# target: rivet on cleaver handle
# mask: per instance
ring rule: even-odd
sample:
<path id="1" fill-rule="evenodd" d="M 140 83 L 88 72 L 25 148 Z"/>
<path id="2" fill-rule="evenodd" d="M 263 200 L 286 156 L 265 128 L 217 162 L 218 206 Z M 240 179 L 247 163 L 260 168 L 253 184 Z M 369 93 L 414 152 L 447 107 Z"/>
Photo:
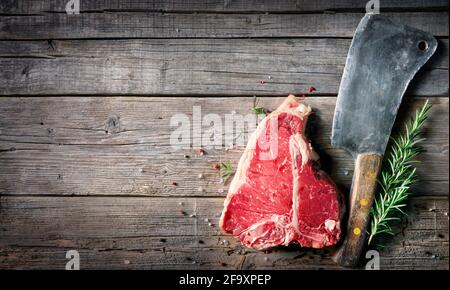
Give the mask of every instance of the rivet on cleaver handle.
<path id="1" fill-rule="evenodd" d="M 350 211 L 346 238 L 334 257 L 335 261 L 344 266 L 352 267 L 356 265 L 365 242 L 370 209 L 373 201 L 376 188 L 376 180 L 380 170 L 382 160 L 403 95 L 409 83 L 417 72 L 433 54 L 437 47 L 437 40 L 430 34 L 407 26 L 396 24 L 381 15 L 366 14 L 358 25 L 349 50 L 338 95 L 332 129 L 332 146 L 344 149 L 354 156 L 356 160 L 350 200 Z"/>

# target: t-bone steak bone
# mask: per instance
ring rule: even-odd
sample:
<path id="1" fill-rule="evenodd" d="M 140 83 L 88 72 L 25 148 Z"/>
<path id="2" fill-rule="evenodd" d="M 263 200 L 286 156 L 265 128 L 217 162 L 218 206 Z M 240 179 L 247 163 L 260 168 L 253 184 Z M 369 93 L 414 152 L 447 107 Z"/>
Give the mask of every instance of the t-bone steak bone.
<path id="1" fill-rule="evenodd" d="M 327 175 L 318 168 L 318 156 L 313 150 L 308 139 L 304 136 L 304 129 L 312 108 L 299 102 L 294 96 L 290 95 L 277 110 L 268 115 L 259 125 L 250 138 L 247 146 L 239 162 L 236 173 L 230 185 L 229 191 L 225 201 L 220 223 L 221 229 L 239 238 L 244 246 L 260 250 L 282 245 L 286 246 L 293 243 L 306 247 L 321 248 L 336 244 L 341 235 L 340 222 L 343 212 L 341 197 L 335 185 Z"/>

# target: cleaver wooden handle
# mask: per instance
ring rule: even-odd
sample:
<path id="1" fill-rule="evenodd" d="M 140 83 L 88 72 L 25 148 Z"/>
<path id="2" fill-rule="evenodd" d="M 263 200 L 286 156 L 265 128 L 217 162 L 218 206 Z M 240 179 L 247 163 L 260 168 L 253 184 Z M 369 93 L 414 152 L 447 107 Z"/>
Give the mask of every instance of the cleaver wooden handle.
<path id="1" fill-rule="evenodd" d="M 377 177 L 381 168 L 383 155 L 376 153 L 366 153 L 357 155 L 353 179 L 350 196 L 350 209 L 347 227 L 347 234 L 342 246 L 338 249 L 333 258 L 337 263 L 345 267 L 353 267 L 357 266 L 361 252 L 364 246 L 366 239 L 368 222 L 370 218 L 369 213 L 373 203 L 376 189 L 377 189 Z"/>

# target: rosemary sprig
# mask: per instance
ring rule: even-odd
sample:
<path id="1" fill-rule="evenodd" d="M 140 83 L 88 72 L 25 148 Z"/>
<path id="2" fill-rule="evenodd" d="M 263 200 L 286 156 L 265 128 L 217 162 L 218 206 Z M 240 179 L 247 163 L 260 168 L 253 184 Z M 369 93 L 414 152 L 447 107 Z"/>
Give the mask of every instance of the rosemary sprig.
<path id="1" fill-rule="evenodd" d="M 412 184 L 417 181 L 416 168 L 413 166 L 414 162 L 413 158 L 422 151 L 418 144 L 425 139 L 420 138 L 421 130 L 431 108 L 427 100 L 423 106 L 417 110 L 414 118 L 406 124 L 406 133 L 395 138 L 391 138 L 390 149 L 384 161 L 382 171 L 378 181 L 380 186 L 379 187 L 381 192 L 375 197 L 375 201 L 371 211 L 372 220 L 371 221 L 371 227 L 368 244 L 372 242 L 374 237 L 383 234 L 394 235 L 393 231 L 391 227 L 391 222 L 400 219 L 398 215 L 406 215 L 403 209 L 406 205 L 406 200 L 410 193 L 409 189 Z"/>
<path id="2" fill-rule="evenodd" d="M 222 162 L 221 164 L 220 173 L 223 180 L 224 185 L 230 177 L 231 177 L 234 172 L 233 167 L 230 161 L 225 161 L 227 162 Z"/>
<path id="3" fill-rule="evenodd" d="M 258 105 L 259 101 L 259 99 L 255 97 L 254 96 L 253 102 L 253 106 L 252 110 L 255 114 L 257 118 L 259 115 L 263 115 L 265 117 L 267 114 L 268 113 L 266 109 Z"/>

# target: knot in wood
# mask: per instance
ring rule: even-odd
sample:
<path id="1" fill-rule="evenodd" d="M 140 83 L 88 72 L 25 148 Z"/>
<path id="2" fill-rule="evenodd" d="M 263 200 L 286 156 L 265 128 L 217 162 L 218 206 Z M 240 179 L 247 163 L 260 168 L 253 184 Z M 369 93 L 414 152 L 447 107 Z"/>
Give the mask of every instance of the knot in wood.
<path id="1" fill-rule="evenodd" d="M 106 122 L 105 127 L 105 133 L 109 134 L 113 134 L 121 132 L 120 131 L 120 117 L 116 115 L 111 115 L 113 116 L 109 116 Z"/>

